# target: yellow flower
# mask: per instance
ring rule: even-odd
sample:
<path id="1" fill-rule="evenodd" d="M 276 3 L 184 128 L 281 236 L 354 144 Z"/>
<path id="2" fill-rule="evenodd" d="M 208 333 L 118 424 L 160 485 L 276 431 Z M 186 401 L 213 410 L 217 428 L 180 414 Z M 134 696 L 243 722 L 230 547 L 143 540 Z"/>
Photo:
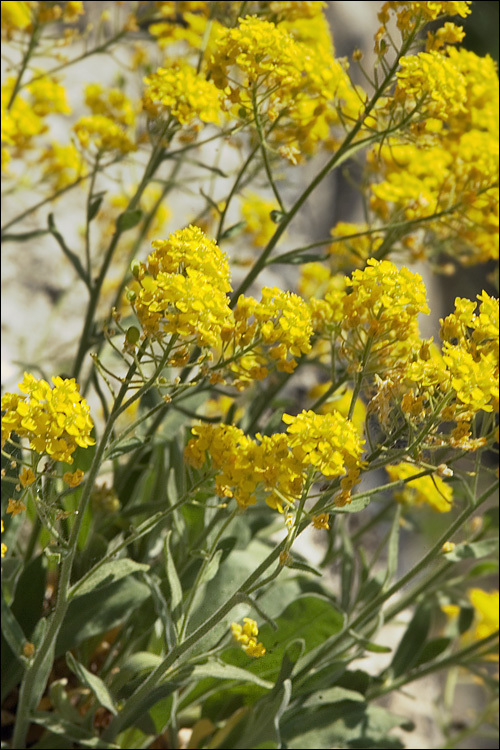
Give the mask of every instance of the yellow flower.
<path id="1" fill-rule="evenodd" d="M 112 119 L 103 115 L 94 115 L 81 117 L 75 124 L 73 128 L 83 148 L 89 148 L 93 145 L 100 151 L 116 150 L 125 153 L 135 150 L 136 146 L 123 128 Z"/>
<path id="2" fill-rule="evenodd" d="M 441 553 L 446 554 L 453 551 L 455 548 L 455 543 L 448 541 L 443 544 L 441 549 Z"/>
<path id="3" fill-rule="evenodd" d="M 257 643 L 258 630 L 257 623 L 248 617 L 243 618 L 244 626 L 234 622 L 231 625 L 231 630 L 234 638 L 248 655 L 257 658 L 263 656 L 266 652 L 266 651 L 262 643 Z"/>
<path id="4" fill-rule="evenodd" d="M 68 114 L 72 112 L 67 102 L 65 88 L 52 76 L 44 75 L 28 85 L 27 88 L 32 98 L 32 102 L 33 110 L 38 116 L 43 117 L 53 113 Z M 43 71 L 34 71 L 34 73 L 43 73 Z"/>
<path id="5" fill-rule="evenodd" d="M 218 123 L 220 119 L 220 112 L 219 93 L 212 81 L 207 80 L 184 60 L 172 61 L 168 66 L 159 69 L 144 79 L 146 86 L 144 94 L 145 108 L 154 115 L 158 114 L 156 105 L 160 105 L 170 111 L 181 124 L 189 124 L 196 119 L 206 122 Z"/>
<path id="6" fill-rule="evenodd" d="M 115 88 L 105 89 L 98 83 L 94 83 L 86 85 L 85 92 L 85 103 L 93 115 L 103 115 L 125 126 L 130 126 L 134 124 L 136 115 L 136 108 L 130 99 L 119 89 Z"/>
<path id="7" fill-rule="evenodd" d="M 310 351 L 311 347 L 310 339 L 313 333 L 311 314 L 307 303 L 296 294 L 282 291 L 276 287 L 263 287 L 261 302 L 249 297 L 240 296 L 234 309 L 235 329 L 232 345 L 246 347 L 253 341 L 266 347 L 268 356 L 277 363 L 277 369 L 281 371 L 292 372 L 298 363 L 294 358 Z M 245 360 L 237 360 L 232 368 L 234 372 L 241 374 L 241 370 L 246 368 Z M 262 349 L 258 348 L 256 352 L 261 353 Z M 267 369 L 261 376 L 267 375 Z"/>
<path id="8" fill-rule="evenodd" d="M 499 629 L 499 592 L 495 591 L 487 592 L 478 588 L 472 588 L 467 593 L 475 611 L 475 617 L 473 637 L 476 641 L 487 637 Z"/>
<path id="9" fill-rule="evenodd" d="M 36 481 L 36 477 L 33 471 L 29 468 L 23 467 L 23 468 L 19 476 L 20 483 L 24 488 L 32 484 Z"/>
<path id="10" fill-rule="evenodd" d="M 20 513 L 26 509 L 26 505 L 19 499 L 9 498 L 8 502 L 8 506 L 6 512 L 14 516 Z"/>
<path id="11" fill-rule="evenodd" d="M 93 427 L 88 405 L 79 393 L 79 387 L 74 379 L 52 378 L 53 390 L 45 380 L 38 380 L 26 372 L 19 388 L 24 395 L 7 393 L 2 397 L 1 408 L 6 411 L 2 417 L 2 446 L 13 431 L 20 437 L 28 438 L 30 446 L 35 452 L 49 455 L 52 459 L 69 463 L 73 461 L 72 454 L 78 446 L 85 448 L 94 444 L 95 440 L 89 436 Z"/>
<path id="12" fill-rule="evenodd" d="M 309 410 L 295 416 L 284 414 L 282 419 L 287 426 L 288 443 L 294 456 L 301 462 L 305 469 L 312 466 L 326 477 L 337 477 L 360 466 L 364 442 L 359 437 L 352 423 L 337 412 L 321 415 Z"/>
<path id="13" fill-rule="evenodd" d="M 10 38 L 14 30 L 23 30 L 30 26 L 31 22 L 31 9 L 34 3 L 28 2 L 1 2 L 1 22 L 2 36 L 4 35 L 8 38 Z"/>
<path id="14" fill-rule="evenodd" d="M 64 473 L 63 478 L 64 482 L 70 486 L 68 487 L 77 487 L 82 481 L 84 476 L 84 472 L 78 468 L 74 473 L 68 472 Z"/>
<path id="15" fill-rule="evenodd" d="M 436 511 L 441 513 L 450 511 L 453 503 L 453 495 L 451 487 L 444 482 L 437 473 L 406 482 L 404 489 L 394 492 L 394 496 L 397 501 L 408 505 L 421 504 L 428 504 Z M 422 472 L 419 467 L 408 463 L 402 463 L 397 465 L 389 465 L 385 467 L 391 481 L 408 479 Z"/>
<path id="16" fill-rule="evenodd" d="M 44 177 L 53 184 L 55 190 L 59 190 L 71 184 L 87 174 L 87 168 L 84 159 L 73 143 L 63 145 L 53 142 L 50 146 L 45 149 L 41 156 L 40 160 L 44 165 Z"/>
<path id="17" fill-rule="evenodd" d="M 229 281 L 229 268 L 226 256 L 198 227 L 191 226 L 170 235 L 168 240 L 153 241 L 154 252 L 149 255 L 147 265 L 139 264 L 136 276 L 141 286 L 132 301 L 139 320 L 146 334 L 157 337 L 169 333 L 175 333 L 201 346 L 216 347 L 221 346 L 221 337 L 226 328 L 231 327 L 232 314 L 226 293 L 231 289 Z"/>
<path id="18" fill-rule="evenodd" d="M 313 527 L 317 529 L 324 529 L 328 530 L 330 528 L 329 523 L 329 516 L 327 513 L 323 513 L 312 517 L 311 522 Z"/>

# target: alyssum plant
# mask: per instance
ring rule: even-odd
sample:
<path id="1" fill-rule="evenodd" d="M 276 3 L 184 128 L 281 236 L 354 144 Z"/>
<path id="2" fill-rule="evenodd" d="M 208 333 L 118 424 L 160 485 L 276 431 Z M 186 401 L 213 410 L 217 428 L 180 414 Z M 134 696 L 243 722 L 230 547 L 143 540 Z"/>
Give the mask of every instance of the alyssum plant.
<path id="1" fill-rule="evenodd" d="M 430 313 L 423 279 L 407 267 L 417 259 L 437 273 L 494 259 L 498 256 L 498 80 L 494 62 L 459 47 L 464 31 L 449 20 L 425 30 L 429 21 L 470 14 L 470 2 L 386 2 L 379 14 L 373 70 L 365 70 L 359 50 L 352 57 L 366 79 L 366 89 L 352 83 L 347 61 L 335 58 L 323 2 L 201 2 L 92 3 L 72 2 L 3 2 L 1 26 L 11 67 L 2 86 L 2 165 L 9 217 L 2 229 L 3 242 L 37 243 L 43 235 L 75 269 L 73 298 L 87 297 L 76 351 L 49 373 L 44 362 L 2 397 L 2 547 L 3 747 L 179 747 L 189 734 L 189 748 L 403 747 L 401 728 L 410 731 L 410 722 L 381 706 L 378 699 L 434 672 L 447 677 L 438 719 L 448 747 L 493 721 L 496 683 L 491 667 L 498 647 L 498 592 L 489 590 L 495 569 L 498 480 L 489 458 L 498 438 L 498 303 L 485 290 L 474 300 L 457 298 L 434 341 L 420 337 L 418 317 Z M 329 237 L 292 248 L 287 230 L 301 228 L 301 211 L 332 170 L 353 166 L 364 209 L 364 222 L 335 224 Z M 60 75 L 98 55 L 116 54 L 117 87 L 89 82 L 82 94 L 86 113 L 74 121 Z M 484 709 L 454 729 L 454 688 L 469 673 L 482 687 Z M 298 537 L 313 526 L 324 556 L 317 569 L 293 547 Z M 63 236 L 60 218 L 74 193 L 83 227 L 76 239 Z M 403 575 L 398 564 L 401 532 L 420 545 L 419 559 Z M 392 648 L 379 644 L 376 637 L 404 611 L 411 613 Z M 258 283 L 296 266 L 295 291 Z M 370 652 L 383 652 L 386 666 L 366 671 L 351 663 Z M 26 179 L 41 199 L 13 215 Z M 166 201 L 182 194 L 194 212 L 173 217 Z M 315 173 L 303 165 L 321 151 Z"/>

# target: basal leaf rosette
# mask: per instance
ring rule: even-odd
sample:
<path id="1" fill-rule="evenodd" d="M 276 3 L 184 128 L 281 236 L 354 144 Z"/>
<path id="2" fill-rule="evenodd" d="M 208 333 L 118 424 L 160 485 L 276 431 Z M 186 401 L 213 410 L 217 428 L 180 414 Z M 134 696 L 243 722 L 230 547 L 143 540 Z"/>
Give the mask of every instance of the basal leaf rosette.
<path id="1" fill-rule="evenodd" d="M 22 438 L 27 438 L 31 449 L 39 454 L 45 454 L 54 460 L 72 464 L 73 459 L 72 455 L 77 447 L 86 448 L 95 444 L 95 440 L 91 436 L 93 425 L 89 407 L 79 392 L 79 386 L 74 379 L 64 379 L 58 376 L 52 378 L 53 388 L 44 380 L 38 379 L 26 372 L 23 379 L 19 384 L 19 389 L 24 395 L 5 393 L 1 401 L 1 407 L 4 412 L 1 422 L 2 428 L 2 448 L 13 432 Z"/>

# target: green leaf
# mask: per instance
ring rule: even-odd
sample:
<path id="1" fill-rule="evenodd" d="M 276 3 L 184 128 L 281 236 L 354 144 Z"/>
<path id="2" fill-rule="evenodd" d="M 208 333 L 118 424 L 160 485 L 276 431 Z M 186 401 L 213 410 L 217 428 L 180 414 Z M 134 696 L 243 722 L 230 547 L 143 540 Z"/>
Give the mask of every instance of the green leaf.
<path id="1" fill-rule="evenodd" d="M 197 681 L 201 679 L 209 677 L 224 680 L 235 680 L 246 684 L 250 682 L 266 689 L 272 689 L 273 683 L 267 680 L 262 679 L 257 675 L 245 669 L 230 664 L 218 662 L 207 662 L 207 663 L 195 666 L 189 681 L 193 680 Z"/>
<path id="2" fill-rule="evenodd" d="M 80 584 L 79 582 L 73 585 L 70 591 L 70 598 L 72 599 L 86 594 L 101 586 L 117 581 L 138 571 L 145 571 L 149 570 L 149 565 L 136 562 L 128 558 L 122 558 L 103 563 Z"/>
<path id="3" fill-rule="evenodd" d="M 371 501 L 371 497 L 365 497 L 357 498 L 354 496 L 352 501 L 346 505 L 342 507 L 332 509 L 330 512 L 335 514 L 358 513 L 369 505 Z"/>
<path id="4" fill-rule="evenodd" d="M 356 639 L 356 641 L 362 645 L 365 650 L 374 653 L 390 653 L 392 650 L 392 648 L 375 643 L 364 637 L 352 630 L 349 630 L 349 635 Z"/>
<path id="5" fill-rule="evenodd" d="M 118 745 L 107 743 L 94 736 L 83 728 L 61 718 L 50 712 L 38 712 L 32 715 L 31 720 L 35 723 L 43 727 L 56 735 L 62 736 L 67 740 L 69 744 L 76 743 L 84 747 L 97 748 L 119 749 Z"/>
<path id="6" fill-rule="evenodd" d="M 170 547 L 170 540 L 172 532 L 169 531 L 165 539 L 165 567 L 170 590 L 170 609 L 174 622 L 178 625 L 178 620 L 181 614 L 181 608 L 183 596 L 182 586 L 176 570 L 174 559 Z"/>
<path id="7" fill-rule="evenodd" d="M 134 437 L 128 440 L 119 443 L 115 446 L 112 446 L 106 453 L 106 459 L 114 459 L 126 454 L 143 446 L 144 444 L 144 440 L 138 437 Z"/>
<path id="8" fill-rule="evenodd" d="M 30 232 L 6 234 L 2 234 L 1 238 L 3 242 L 18 242 L 27 241 L 51 233 L 49 229 L 38 229 Z"/>
<path id="9" fill-rule="evenodd" d="M 72 251 L 68 247 L 63 237 L 56 227 L 53 214 L 51 213 L 48 217 L 48 231 L 51 233 L 58 243 L 61 249 L 73 266 L 79 277 L 83 280 L 88 288 L 90 285 L 87 273 L 83 267 L 78 256 Z"/>
<path id="10" fill-rule="evenodd" d="M 400 523 L 402 508 L 401 504 L 397 503 L 393 521 L 389 535 L 387 547 L 387 558 L 385 584 L 389 583 L 397 572 L 399 551 L 399 539 L 401 526 Z"/>
<path id="11" fill-rule="evenodd" d="M 241 715 L 241 721 L 234 723 L 234 717 L 230 717 L 218 738 L 215 736 L 211 746 L 219 748 L 231 748 L 238 749 L 251 748 L 282 747 L 281 734 L 281 720 L 290 702 L 292 691 L 292 683 L 290 677 L 296 664 L 304 649 L 304 640 L 295 640 L 288 644 L 283 653 L 278 676 L 272 690 L 253 705 L 250 711 Z"/>
<path id="12" fill-rule="evenodd" d="M 141 209 L 135 209 L 126 211 L 119 216 L 117 220 L 117 231 L 121 233 L 133 228 L 140 222 L 142 217 L 143 213 Z"/>
<path id="13" fill-rule="evenodd" d="M 113 714 L 118 714 L 112 697 L 107 687 L 101 678 L 89 671 L 72 656 L 71 652 L 67 652 L 66 657 L 66 662 L 71 671 L 76 674 L 80 681 L 90 689 L 95 696 L 99 704 Z"/>
<path id="14" fill-rule="evenodd" d="M 143 607 L 146 600 L 150 598 L 150 591 L 146 584 L 138 581 L 131 575 L 83 595 L 76 598 L 70 602 L 64 621 L 57 640 L 56 655 L 60 655 L 74 648 L 87 639 L 105 632 L 121 624 L 137 609 Z"/>
<path id="15" fill-rule="evenodd" d="M 416 667 L 433 660 L 442 654 L 447 648 L 452 641 L 452 638 L 438 637 L 427 642 L 421 651 L 419 656 L 415 664 Z"/>
<path id="16" fill-rule="evenodd" d="M 258 639 L 266 647 L 266 655 L 250 663 L 248 669 L 264 679 L 276 681 L 286 649 L 294 641 L 301 639 L 304 643 L 304 654 L 323 643 L 326 639 L 341 631 L 343 623 L 343 617 L 340 611 L 335 608 L 331 601 L 319 595 L 305 594 L 292 601 L 275 621 L 278 627 L 277 632 L 267 623 L 260 628 Z M 249 658 L 241 649 L 230 649 L 222 655 L 223 660 L 238 666 L 245 666 Z"/>
<path id="17" fill-rule="evenodd" d="M 431 608 L 425 603 L 418 606 L 401 640 L 395 653 L 389 669 L 393 677 L 396 678 L 410 670 L 416 664 L 423 649 L 429 633 L 431 622 Z"/>
<path id="18" fill-rule="evenodd" d="M 220 242 L 238 235 L 243 230 L 247 223 L 246 221 L 239 221 L 225 230 L 220 237 Z"/>
<path id="19" fill-rule="evenodd" d="M 499 546 L 499 540 L 496 538 L 476 542 L 457 544 L 453 550 L 445 555 L 445 556 L 448 561 L 456 562 L 467 559 L 484 557 L 496 554 Z"/>
<path id="20" fill-rule="evenodd" d="M 48 690 L 48 695 L 54 714 L 65 720 L 80 726 L 83 724 L 84 718 L 77 709 L 71 702 L 66 689 L 68 682 L 67 678 L 51 681 Z"/>
<path id="21" fill-rule="evenodd" d="M 343 691 L 337 694 L 335 687 L 332 692 L 327 691 L 311 698 L 311 704 L 285 717 L 283 725 L 283 733 L 286 746 L 291 750 L 295 750 L 337 747 L 342 748 L 350 747 L 367 748 L 402 748 L 405 746 L 398 740 L 387 735 L 393 728 L 400 726 L 409 727 L 408 722 L 384 709 L 377 706 L 367 704 L 362 697 L 349 691 Z"/>
<path id="22" fill-rule="evenodd" d="M 199 580 L 199 583 L 206 583 L 214 579 L 218 571 L 220 565 L 220 561 L 223 553 L 223 549 L 217 549 L 213 555 L 203 571 Z"/>
<path id="23" fill-rule="evenodd" d="M 312 574 L 319 577 L 323 576 L 322 572 L 304 562 L 293 560 L 293 562 L 287 566 L 292 569 L 296 569 L 304 571 Z"/>
<path id="24" fill-rule="evenodd" d="M 1 599 L 1 628 L 3 636 L 9 645 L 15 657 L 19 659 L 23 652 L 23 647 L 27 640 L 23 631 L 16 619 L 11 609 L 6 602 L 2 590 Z"/>
<path id="25" fill-rule="evenodd" d="M 485 561 L 473 566 L 468 572 L 466 576 L 468 579 L 472 579 L 484 576 L 498 573 L 499 565 L 498 561 Z"/>
<path id="26" fill-rule="evenodd" d="M 90 223 L 96 216 L 100 208 L 103 201 L 106 190 L 93 195 L 88 209 L 87 218 L 87 222 Z"/>

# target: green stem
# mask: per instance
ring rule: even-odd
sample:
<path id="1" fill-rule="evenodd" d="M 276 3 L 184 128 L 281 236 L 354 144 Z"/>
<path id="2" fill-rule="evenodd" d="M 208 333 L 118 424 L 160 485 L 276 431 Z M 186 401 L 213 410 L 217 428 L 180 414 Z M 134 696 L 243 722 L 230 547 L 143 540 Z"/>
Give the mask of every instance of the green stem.
<path id="1" fill-rule="evenodd" d="M 361 388 L 365 372 L 369 358 L 371 348 L 373 341 L 372 337 L 369 336 L 366 341 L 362 356 L 361 365 L 361 370 L 357 376 L 351 399 L 348 415 L 348 419 L 352 421 L 352 419 L 357 401 Z"/>
<path id="2" fill-rule="evenodd" d="M 414 38 L 413 32 L 404 43 L 399 54 L 387 74 L 383 82 L 375 92 L 360 118 L 349 133 L 338 150 L 320 171 L 299 197 L 289 211 L 284 215 L 275 232 L 252 268 L 233 295 L 231 305 L 234 306 L 239 296 L 245 292 L 257 277 L 266 264 L 268 258 L 292 220 L 299 211 L 315 189 L 332 170 L 339 166 L 357 151 L 366 145 L 379 139 L 385 137 L 386 133 L 377 134 L 358 143 L 353 142 L 370 113 L 390 83 L 398 67 L 400 58 L 406 53 Z"/>
<path id="3" fill-rule="evenodd" d="M 460 665 L 463 661 L 464 657 L 473 657 L 478 650 L 498 639 L 499 632 L 497 629 L 495 632 L 459 651 L 447 657 L 415 670 L 409 674 L 404 674 L 399 678 L 375 690 L 369 694 L 369 701 L 373 700 L 389 693 L 395 690 L 399 690 L 404 686 L 414 681 L 443 669 L 448 669 L 453 666 Z"/>
<path id="4" fill-rule="evenodd" d="M 120 411 L 120 405 L 125 395 L 136 368 L 135 361 L 130 368 L 119 392 L 101 440 L 96 449 L 90 469 L 88 473 L 71 533 L 66 554 L 63 555 L 59 579 L 56 605 L 49 622 L 48 628 L 31 664 L 25 673 L 21 686 L 12 743 L 12 749 L 25 747 L 26 735 L 29 727 L 31 711 L 35 709 L 36 697 L 35 688 L 39 688 L 40 680 L 49 678 L 46 668 L 47 655 L 53 653 L 57 636 L 61 628 L 68 608 L 71 572 L 78 545 L 78 537 L 94 484 L 100 469 L 105 449 L 115 421 Z"/>
<path id="5" fill-rule="evenodd" d="M 213 542 L 209 553 L 203 562 L 198 572 L 194 583 L 191 589 L 185 608 L 182 624 L 179 629 L 179 644 L 183 641 L 189 621 L 190 616 L 195 597 L 197 593 L 204 574 L 207 567 L 212 560 L 216 550 L 219 541 L 222 535 L 234 519 L 238 511 L 237 507 L 225 520 L 222 524 Z"/>
<path id="6" fill-rule="evenodd" d="M 255 122 L 265 169 L 271 188 L 282 212 L 286 214 L 286 210 L 282 201 L 274 180 L 270 166 L 267 152 L 267 148 L 263 132 L 258 109 L 256 87 L 254 87 L 252 93 L 252 101 L 254 117 Z"/>
<path id="7" fill-rule="evenodd" d="M 98 276 L 92 288 L 80 341 L 73 368 L 72 377 L 78 379 L 85 355 L 91 345 L 90 336 L 101 291 L 104 280 L 123 231 L 117 227 L 114 233 L 107 251 Z M 133 210 L 139 202 L 141 197 L 151 178 L 162 160 L 164 148 L 159 145 L 154 148 L 141 181 L 134 195 L 127 206 L 127 211 Z"/>
<path id="8" fill-rule="evenodd" d="M 26 69 L 28 63 L 38 43 L 41 32 L 41 28 L 36 21 L 33 27 L 32 34 L 27 48 L 23 57 L 19 71 L 12 91 L 6 109 L 10 110 L 21 87 L 22 78 Z"/>
<path id="9" fill-rule="evenodd" d="M 349 630 L 357 631 L 365 625 L 374 617 L 378 616 L 384 603 L 408 584 L 411 580 L 417 576 L 436 558 L 440 555 L 443 544 L 450 539 L 455 532 L 460 529 L 469 518 L 491 495 L 498 488 L 499 484 L 498 480 L 480 496 L 475 504 L 464 509 L 450 526 L 432 547 L 426 555 L 391 587 L 370 601 L 351 622 L 346 622 L 342 631 L 333 638 L 328 640 L 322 648 L 299 674 L 303 677 L 305 672 L 322 661 L 327 654 L 331 655 L 332 649 L 338 649 L 349 635 Z"/>
<path id="10" fill-rule="evenodd" d="M 253 159 L 261 144 L 257 144 L 251 151 L 241 168 L 226 200 L 224 208 L 221 213 L 216 238 L 217 245 L 220 243 L 223 232 L 224 224 L 229 205 L 237 191 L 241 181 L 246 171 Z"/>
<path id="11" fill-rule="evenodd" d="M 125 703 L 120 713 L 114 717 L 101 738 L 105 741 L 113 741 L 117 734 L 127 727 L 134 717 L 144 710 L 151 692 L 165 676 L 168 670 L 203 637 L 213 629 L 241 600 L 241 595 L 248 593 L 264 571 L 278 558 L 286 542 L 281 542 L 266 558 L 238 589 L 204 624 L 200 626 L 181 644 L 175 645 L 163 661 L 145 680 L 142 684 Z"/>
<path id="12" fill-rule="evenodd" d="M 57 73 L 61 70 L 65 69 L 95 54 L 100 54 L 106 51 L 106 49 L 121 38 L 126 35 L 127 32 L 122 30 L 113 37 L 112 37 L 107 41 L 96 47 L 82 54 L 77 57 L 63 63 L 30 79 L 29 84 L 30 84 L 45 77 L 49 77 Z M 18 88 L 23 88 L 26 84 L 24 84 Z"/>

